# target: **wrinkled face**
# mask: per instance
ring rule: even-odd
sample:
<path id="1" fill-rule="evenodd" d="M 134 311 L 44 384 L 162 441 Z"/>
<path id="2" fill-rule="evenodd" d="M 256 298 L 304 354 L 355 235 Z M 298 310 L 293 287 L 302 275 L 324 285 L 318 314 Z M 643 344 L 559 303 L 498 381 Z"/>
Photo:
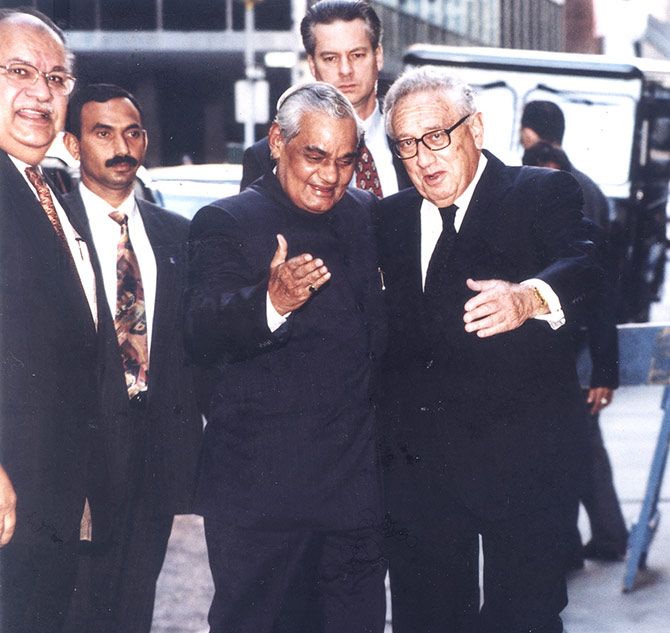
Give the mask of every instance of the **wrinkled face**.
<path id="1" fill-rule="evenodd" d="M 45 77 L 40 75 L 34 85 L 24 87 L 11 83 L 4 69 L 0 69 L 0 148 L 16 158 L 33 165 L 40 162 L 51 144 L 64 125 L 68 96 L 52 94 L 47 86 Z M 13 62 L 27 62 L 43 72 L 68 71 L 64 47 L 55 34 L 37 25 L 29 19 L 10 19 L 0 22 L 0 65 L 7 65 Z"/>
<path id="2" fill-rule="evenodd" d="M 353 105 L 359 117 L 366 119 L 374 110 L 376 95 L 376 81 L 383 64 L 383 53 L 381 45 L 375 50 L 372 49 L 364 21 L 360 18 L 352 21 L 337 21 L 331 24 L 318 24 L 314 26 L 315 46 L 314 56 L 308 56 L 308 61 L 312 75 L 318 80 L 331 84 L 343 93 Z"/>
<path id="3" fill-rule="evenodd" d="M 524 149 L 528 149 L 542 140 L 536 132 L 532 129 L 527 127 L 522 127 L 520 133 L 520 140 L 521 144 Z"/>
<path id="4" fill-rule="evenodd" d="M 302 117 L 300 123 L 300 132 L 287 145 L 283 141 L 279 127 L 276 123 L 270 128 L 269 139 L 272 156 L 277 160 L 277 176 L 284 191 L 296 206 L 311 213 L 318 214 L 327 212 L 342 198 L 352 177 L 356 155 L 357 140 L 355 120 L 349 119 L 335 119 L 322 112 L 307 112 Z"/>
<path id="5" fill-rule="evenodd" d="M 144 158 L 147 145 L 147 137 L 142 125 L 140 113 L 128 98 L 115 98 L 103 103 L 92 101 L 85 103 L 81 111 L 81 138 L 77 139 L 71 134 L 66 134 L 66 145 L 76 159 L 80 160 L 82 182 L 92 191 L 104 199 L 106 192 L 130 192 L 133 187 L 136 173 Z"/>
<path id="6" fill-rule="evenodd" d="M 419 142 L 417 156 L 403 161 L 408 174 L 414 185 L 421 195 L 439 207 L 449 206 L 462 194 L 476 175 L 483 137 L 483 125 L 481 112 L 477 112 L 469 117 L 451 133 L 451 144 L 442 150 L 431 151 L 423 143 Z M 401 99 L 396 105 L 392 121 L 394 141 L 406 138 L 420 138 L 429 131 L 451 128 L 464 114 L 456 108 L 444 94 L 434 91 L 413 93 Z"/>

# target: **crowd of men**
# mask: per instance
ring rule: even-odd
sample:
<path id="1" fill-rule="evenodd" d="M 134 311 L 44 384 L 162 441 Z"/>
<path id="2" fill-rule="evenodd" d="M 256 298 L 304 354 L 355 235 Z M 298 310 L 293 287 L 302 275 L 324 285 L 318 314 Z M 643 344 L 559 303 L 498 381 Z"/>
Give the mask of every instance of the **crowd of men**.
<path id="1" fill-rule="evenodd" d="M 573 509 L 586 450 L 586 412 L 574 365 L 573 327 L 599 298 L 603 273 L 592 227 L 582 216 L 583 190 L 569 171 L 507 166 L 485 149 L 485 123 L 468 85 L 435 67 L 406 71 L 389 90 L 382 107 L 375 91 L 383 60 L 380 19 L 364 0 L 322 0 L 307 11 L 301 30 L 313 81 L 284 92 L 267 138 L 247 150 L 241 193 L 203 207 L 191 223 L 135 196 L 134 181 L 148 144 L 141 105 L 127 90 L 107 83 L 75 87 L 72 56 L 57 25 L 36 10 L 0 10 L 0 611 L 2 633 L 149 633 L 157 582 L 175 513 L 202 514 L 215 592 L 208 618 L 212 633 L 382 633 L 385 625 L 385 576 L 390 575 L 394 633 L 561 633 Z M 38 166 L 62 129 L 66 147 L 80 163 L 81 182 L 64 197 Z M 484 556 L 483 604 L 480 600 L 479 540 Z"/>

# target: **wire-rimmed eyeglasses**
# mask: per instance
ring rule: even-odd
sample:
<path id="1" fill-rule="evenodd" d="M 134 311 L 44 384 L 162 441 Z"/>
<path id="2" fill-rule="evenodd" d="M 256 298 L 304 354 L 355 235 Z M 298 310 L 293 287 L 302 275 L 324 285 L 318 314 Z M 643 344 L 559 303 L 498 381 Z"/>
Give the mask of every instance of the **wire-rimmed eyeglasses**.
<path id="1" fill-rule="evenodd" d="M 64 71 L 59 71 L 43 72 L 31 64 L 24 62 L 13 62 L 7 65 L 0 65 L 0 68 L 5 70 L 7 79 L 16 86 L 25 87 L 35 84 L 39 76 L 43 76 L 51 93 L 66 96 L 70 94 L 74 88 L 76 80 L 73 76 Z"/>
<path id="2" fill-rule="evenodd" d="M 394 142 L 391 145 L 393 151 L 396 156 L 402 160 L 406 160 L 415 157 L 418 152 L 418 145 L 421 141 L 430 151 L 437 151 L 445 148 L 449 146 L 451 142 L 451 133 L 463 123 L 471 115 L 468 114 L 463 117 L 451 127 L 447 129 L 438 129 L 430 131 L 419 138 L 404 138 Z"/>

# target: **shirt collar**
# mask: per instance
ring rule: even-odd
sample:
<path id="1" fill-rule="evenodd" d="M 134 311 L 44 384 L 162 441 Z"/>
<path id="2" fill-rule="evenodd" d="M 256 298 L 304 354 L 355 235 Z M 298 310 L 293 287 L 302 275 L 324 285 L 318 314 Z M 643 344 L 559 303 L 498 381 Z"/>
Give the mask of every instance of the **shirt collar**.
<path id="1" fill-rule="evenodd" d="M 104 210 L 107 215 L 113 211 L 118 211 L 126 214 L 130 221 L 133 216 L 139 212 L 137 208 L 135 197 L 132 192 L 118 207 L 114 207 L 101 197 L 94 193 L 81 182 L 79 184 L 79 191 L 85 208 Z M 94 216 L 99 217 L 97 211 Z"/>

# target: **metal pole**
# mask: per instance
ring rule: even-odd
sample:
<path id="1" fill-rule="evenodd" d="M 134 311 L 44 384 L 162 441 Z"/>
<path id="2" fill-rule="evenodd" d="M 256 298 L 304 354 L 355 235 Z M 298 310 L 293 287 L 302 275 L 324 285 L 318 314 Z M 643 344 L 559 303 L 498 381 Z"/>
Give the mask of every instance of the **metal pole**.
<path id="1" fill-rule="evenodd" d="M 254 30 L 255 26 L 254 21 L 254 8 L 255 4 L 254 0 L 245 0 L 245 62 L 246 76 L 249 88 L 249 95 L 250 101 L 245 122 L 245 131 L 244 138 L 245 148 L 254 144 L 255 140 L 255 73 L 255 52 L 253 44 Z"/>

